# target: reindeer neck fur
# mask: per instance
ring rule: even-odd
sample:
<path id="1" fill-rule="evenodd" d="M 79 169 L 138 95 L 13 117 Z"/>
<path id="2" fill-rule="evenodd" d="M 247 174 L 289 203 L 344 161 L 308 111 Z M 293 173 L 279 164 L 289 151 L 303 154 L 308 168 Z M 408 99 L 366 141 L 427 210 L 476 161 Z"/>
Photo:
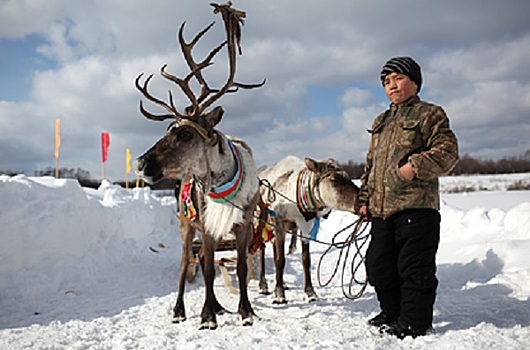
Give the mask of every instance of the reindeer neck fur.
<path id="1" fill-rule="evenodd" d="M 215 202 L 205 193 L 204 197 L 205 205 L 202 209 L 204 213 L 203 215 L 205 231 L 216 239 L 220 239 L 232 230 L 233 225 L 244 222 L 244 213 L 241 208 L 247 208 L 255 199 L 258 188 L 258 178 L 252 153 L 247 145 L 243 141 L 230 138 L 218 132 L 218 140 L 217 144 L 209 148 L 205 153 L 207 163 L 209 163 L 211 181 L 209 186 L 218 187 L 232 180 L 238 170 L 237 161 L 233 154 L 229 144 L 231 141 L 237 149 L 241 162 L 241 181 L 238 190 L 233 197 L 228 201 Z M 209 188 L 205 188 L 204 191 L 209 191 Z"/>

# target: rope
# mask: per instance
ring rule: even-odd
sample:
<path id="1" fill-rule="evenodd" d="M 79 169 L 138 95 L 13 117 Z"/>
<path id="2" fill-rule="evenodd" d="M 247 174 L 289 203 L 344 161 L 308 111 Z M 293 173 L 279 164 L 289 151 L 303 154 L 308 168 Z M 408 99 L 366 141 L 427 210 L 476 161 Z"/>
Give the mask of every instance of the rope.
<path id="1" fill-rule="evenodd" d="M 362 218 L 360 218 L 352 224 L 336 233 L 333 238 L 331 243 L 326 251 L 321 256 L 317 268 L 317 275 L 319 286 L 324 287 L 330 284 L 337 273 L 342 260 L 342 266 L 341 283 L 343 295 L 347 298 L 353 300 L 360 298 L 367 286 L 368 282 L 367 277 L 362 280 L 357 277 L 360 269 L 365 264 L 365 257 L 362 252 L 362 249 L 369 239 L 369 234 L 365 232 L 369 224 Z M 321 264 L 325 257 L 334 248 L 339 249 L 339 256 L 336 262 L 334 270 L 328 280 L 323 284 L 321 280 Z M 349 259 L 350 251 L 352 245 L 354 245 L 356 250 L 351 261 L 351 267 L 350 271 L 351 275 L 347 292 L 345 289 L 346 284 L 345 280 L 347 264 Z M 336 238 L 352 226 L 354 227 L 352 231 L 344 242 L 336 242 Z M 355 293 L 352 291 L 359 285 L 359 291 Z"/>

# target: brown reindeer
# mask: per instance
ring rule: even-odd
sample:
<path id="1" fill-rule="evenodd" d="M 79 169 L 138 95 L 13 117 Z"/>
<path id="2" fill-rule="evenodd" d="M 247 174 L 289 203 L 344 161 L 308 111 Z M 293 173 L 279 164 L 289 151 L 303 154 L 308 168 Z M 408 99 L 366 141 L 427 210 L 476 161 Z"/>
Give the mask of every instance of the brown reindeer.
<path id="1" fill-rule="evenodd" d="M 286 303 L 285 290 L 283 275 L 285 264 L 285 239 L 287 233 L 299 230 L 302 236 L 302 260 L 305 281 L 304 292 L 305 299 L 309 302 L 318 299 L 311 280 L 309 242 L 310 234 L 316 219 L 329 214 L 331 209 L 335 209 L 355 213 L 357 209 L 356 204 L 359 189 L 343 169 L 339 167 L 334 160 L 318 161 L 308 158 L 303 161 L 295 156 L 288 156 L 273 166 L 259 171 L 260 180 L 266 180 L 269 186 L 261 186 L 261 193 L 264 200 L 276 214 L 275 222 L 274 255 L 276 270 L 276 282 L 273 303 L 280 304 Z M 268 289 L 263 273 L 260 277 L 260 291 L 267 295 Z"/>
<path id="2" fill-rule="evenodd" d="M 148 100 L 165 108 L 170 113 L 165 115 L 155 115 L 145 110 L 140 100 L 140 111 L 147 118 L 160 121 L 170 118 L 177 119 L 168 126 L 166 134 L 150 149 L 135 161 L 135 170 L 146 182 L 152 183 L 162 178 L 182 178 L 180 208 L 180 230 L 182 237 L 182 254 L 177 301 L 174 309 L 173 322 L 178 323 L 187 319 L 183 299 L 192 241 L 196 231 L 200 231 L 202 243 L 199 258 L 205 284 L 205 300 L 201 315 L 200 329 L 213 329 L 217 327 L 216 314 L 227 312 L 218 301 L 214 292 L 214 253 L 223 236 L 230 233 L 236 236 L 237 263 L 240 297 L 238 310 L 243 325 L 252 325 L 255 315 L 248 298 L 246 280 L 247 272 L 246 255 L 251 239 L 253 213 L 259 198 L 259 187 L 256 167 L 251 150 L 245 142 L 225 135 L 214 128 L 222 119 L 223 110 L 220 106 L 206 110 L 225 93 L 234 92 L 241 88 L 250 89 L 262 86 L 265 82 L 248 86 L 234 81 L 236 70 L 236 45 L 239 49 L 240 29 L 245 13 L 232 8 L 229 2 L 222 5 L 212 4 L 215 13 L 221 13 L 224 22 L 227 40 L 212 50 L 202 62 L 196 62 L 192 55 L 192 48 L 215 23 L 212 23 L 194 37 L 190 43 L 185 42 L 183 35 L 184 23 L 180 27 L 178 37 L 184 58 L 191 72 L 183 79 L 166 72 L 164 64 L 160 72 L 163 77 L 177 84 L 192 104 L 179 113 L 174 104 L 171 90 L 168 103 L 152 96 L 146 87 L 154 75 L 149 76 L 141 86 L 140 82 L 143 73 L 136 78 L 136 87 Z M 226 44 L 228 53 L 229 71 L 226 83 L 219 89 L 210 88 L 203 76 L 203 70 L 212 64 L 211 60 Z M 202 89 L 197 97 L 189 84 L 195 80 Z"/>

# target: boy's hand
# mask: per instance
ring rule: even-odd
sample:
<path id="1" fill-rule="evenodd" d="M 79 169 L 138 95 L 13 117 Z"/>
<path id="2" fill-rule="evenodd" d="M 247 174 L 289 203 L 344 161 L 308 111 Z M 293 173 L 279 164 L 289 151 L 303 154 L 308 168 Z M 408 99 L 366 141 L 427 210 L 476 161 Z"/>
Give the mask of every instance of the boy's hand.
<path id="1" fill-rule="evenodd" d="M 359 209 L 358 214 L 359 216 L 365 218 L 365 220 L 370 221 L 371 221 L 372 216 L 368 208 L 368 206 L 364 205 Z"/>
<path id="2" fill-rule="evenodd" d="M 407 163 L 400 167 L 399 170 L 404 178 L 409 181 L 413 179 L 415 175 L 413 167 L 411 163 Z"/>

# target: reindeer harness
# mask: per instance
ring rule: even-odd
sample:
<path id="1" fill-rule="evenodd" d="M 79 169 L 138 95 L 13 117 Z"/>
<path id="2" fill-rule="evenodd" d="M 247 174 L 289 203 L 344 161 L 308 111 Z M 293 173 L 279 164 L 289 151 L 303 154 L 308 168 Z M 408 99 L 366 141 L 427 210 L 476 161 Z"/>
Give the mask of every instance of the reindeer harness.
<path id="1" fill-rule="evenodd" d="M 308 169 L 305 169 L 300 172 L 298 177 L 296 191 L 297 205 L 300 212 L 304 217 L 306 221 L 308 221 L 315 218 L 318 211 L 324 209 L 325 206 L 321 204 L 322 200 L 313 195 L 318 192 L 317 181 L 314 176 L 314 172 Z"/>
<path id="2" fill-rule="evenodd" d="M 225 184 L 218 186 L 213 186 L 210 190 L 207 195 L 213 202 L 220 203 L 225 203 L 230 200 L 236 195 L 240 188 L 242 180 L 243 172 L 243 166 L 241 158 L 239 151 L 232 141 L 228 139 L 228 143 L 234 157 L 236 164 L 236 171 L 233 178 Z"/>

